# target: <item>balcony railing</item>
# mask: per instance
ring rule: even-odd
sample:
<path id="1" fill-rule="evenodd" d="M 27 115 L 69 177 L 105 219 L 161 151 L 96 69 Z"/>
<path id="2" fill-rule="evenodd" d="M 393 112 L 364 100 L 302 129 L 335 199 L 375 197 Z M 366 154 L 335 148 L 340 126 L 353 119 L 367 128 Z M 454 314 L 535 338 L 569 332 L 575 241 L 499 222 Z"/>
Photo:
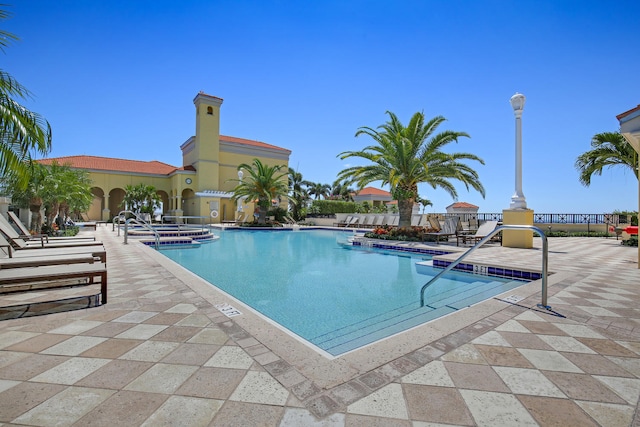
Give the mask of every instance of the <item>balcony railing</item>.
<path id="1" fill-rule="evenodd" d="M 615 226 L 622 224 L 630 224 L 630 216 L 615 214 L 578 214 L 534 213 L 534 224 L 605 224 Z M 462 221 L 477 220 L 481 223 L 487 221 L 502 221 L 502 213 L 448 213 L 444 214 L 437 214 L 443 217 L 452 216 L 456 216 L 460 217 Z"/>

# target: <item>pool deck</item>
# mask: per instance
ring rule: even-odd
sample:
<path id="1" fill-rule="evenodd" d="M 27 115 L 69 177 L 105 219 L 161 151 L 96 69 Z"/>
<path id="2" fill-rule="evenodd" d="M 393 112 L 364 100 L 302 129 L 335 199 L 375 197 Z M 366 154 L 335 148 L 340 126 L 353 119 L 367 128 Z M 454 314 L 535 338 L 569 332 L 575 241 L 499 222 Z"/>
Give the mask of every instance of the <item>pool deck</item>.
<path id="1" fill-rule="evenodd" d="M 125 246 L 108 225 L 81 232 L 94 235 L 105 243 L 109 278 L 109 303 L 103 306 L 0 321 L 0 424 L 37 426 L 74 425 L 305 426 L 402 426 L 479 425 L 640 426 L 637 406 L 640 395 L 640 271 L 637 267 L 637 248 L 624 247 L 614 238 L 549 238 L 549 302 L 552 312 L 535 307 L 540 301 L 540 281 L 532 282 L 508 293 L 337 358 L 328 357 L 277 328 L 251 310 L 137 241 Z M 481 248 L 469 257 L 472 262 L 540 269 L 541 249 L 521 250 L 494 245 Z M 0 295 L 0 306 L 35 302 L 44 295 L 32 293 Z M 58 298 L 98 293 L 97 289 L 79 288 L 52 292 Z M 228 303 L 243 313 L 229 318 L 214 305 Z M 0 319 L 12 315 L 12 310 L 0 309 Z M 66 309 L 64 305 L 47 304 L 50 310 Z M 433 248 L 457 250 L 454 243 Z M 88 298 L 79 298 L 75 305 L 87 304 Z"/>

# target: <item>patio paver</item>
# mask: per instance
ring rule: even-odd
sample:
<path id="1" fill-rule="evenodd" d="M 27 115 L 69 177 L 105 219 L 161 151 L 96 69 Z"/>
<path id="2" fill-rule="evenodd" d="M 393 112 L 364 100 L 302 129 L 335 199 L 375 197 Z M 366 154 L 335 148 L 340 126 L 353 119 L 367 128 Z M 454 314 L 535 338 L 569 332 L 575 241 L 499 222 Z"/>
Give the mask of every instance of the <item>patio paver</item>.
<path id="1" fill-rule="evenodd" d="M 622 247 L 615 239 L 550 238 L 549 270 L 556 274 L 548 294 L 554 313 L 539 309 L 540 289 L 521 287 L 510 292 L 524 297 L 515 304 L 494 299 L 448 317 L 446 324 L 437 322 L 331 360 L 284 334 L 258 322 L 250 311 L 229 319 L 214 307 L 222 298 L 188 273 L 179 273 L 151 249 L 134 242 L 126 246 L 109 227 L 99 226 L 94 233 L 107 247 L 110 301 L 104 306 L 0 321 L 0 422 L 27 425 L 164 425 L 180 420 L 189 425 L 302 426 L 548 425 L 613 426 L 640 424 L 637 408 L 640 394 L 640 273 L 636 266 L 637 248 Z M 505 263 L 531 268 L 540 268 L 540 249 L 520 250 L 491 246 L 474 252 L 470 262 Z M 0 306 L 28 304 L 44 297 L 39 293 L 0 295 Z"/>

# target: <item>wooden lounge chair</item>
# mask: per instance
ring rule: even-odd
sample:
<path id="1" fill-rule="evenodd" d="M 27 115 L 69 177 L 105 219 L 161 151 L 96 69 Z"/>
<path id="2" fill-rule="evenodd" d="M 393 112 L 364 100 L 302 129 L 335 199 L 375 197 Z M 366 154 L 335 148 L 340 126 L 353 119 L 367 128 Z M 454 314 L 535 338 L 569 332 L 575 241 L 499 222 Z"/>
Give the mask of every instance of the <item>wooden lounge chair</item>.
<path id="1" fill-rule="evenodd" d="M 94 240 L 83 240 L 83 239 L 48 242 L 43 238 L 35 241 L 30 240 L 29 237 L 22 236 L 9 224 L 7 220 L 0 215 L 0 231 L 14 247 L 20 249 L 51 248 L 61 248 L 73 246 L 91 246 L 98 245 L 102 246 L 102 242 Z"/>
<path id="2" fill-rule="evenodd" d="M 0 257 L 7 256 L 11 259 L 32 258 L 37 258 L 58 255 L 75 255 L 73 254 L 89 255 L 101 262 L 106 263 L 106 251 L 103 245 L 81 246 L 77 246 L 49 248 L 42 248 L 36 247 L 37 250 L 28 250 L 14 249 L 12 245 L 7 241 L 2 233 L 0 233 Z"/>
<path id="3" fill-rule="evenodd" d="M 51 237 L 51 236 L 36 234 L 38 235 L 31 235 L 30 231 L 14 212 L 9 211 L 8 214 L 9 220 L 12 221 L 19 230 L 21 237 L 30 237 L 34 236 L 38 238 L 37 240 L 44 238 L 45 242 L 50 241 L 65 241 L 69 240 L 73 241 L 84 240 L 96 240 L 94 236 L 69 236 Z M 0 216 L 0 223 L 4 223 L 4 217 Z M 8 221 L 7 224 L 11 225 Z"/>
<path id="4" fill-rule="evenodd" d="M 446 237 L 447 242 L 451 236 L 456 236 L 461 229 L 461 225 L 459 217 L 451 217 L 446 219 L 444 224 L 439 231 L 431 232 L 427 232 L 423 234 L 423 240 L 428 236 L 435 237 L 437 245 L 440 243 L 440 237 Z"/>
<path id="5" fill-rule="evenodd" d="M 106 265 L 102 263 L 95 263 L 93 264 L 83 264 L 61 265 L 30 267 L 6 269 L 0 269 L 0 291 L 7 292 L 46 288 L 51 287 L 88 285 L 100 283 L 101 287 L 101 298 L 102 304 L 107 304 L 107 272 Z M 86 283 L 68 283 L 69 279 L 86 279 Z M 96 277 L 99 277 L 100 281 L 96 282 Z M 18 285 L 29 284 L 28 287 Z"/>
<path id="6" fill-rule="evenodd" d="M 469 241 L 475 244 L 492 232 L 498 225 L 498 221 L 486 221 L 478 227 L 477 231 L 473 234 L 458 234 L 457 239 L 457 246 L 461 241 L 464 245 Z"/>
<path id="7" fill-rule="evenodd" d="M 10 258 L 7 256 L 0 256 L 0 270 L 15 268 L 33 267 L 51 265 L 64 265 L 80 263 L 85 264 L 91 264 L 97 261 L 96 257 L 89 253 L 81 253 L 77 254 L 59 254 L 35 257 L 24 257 Z"/>

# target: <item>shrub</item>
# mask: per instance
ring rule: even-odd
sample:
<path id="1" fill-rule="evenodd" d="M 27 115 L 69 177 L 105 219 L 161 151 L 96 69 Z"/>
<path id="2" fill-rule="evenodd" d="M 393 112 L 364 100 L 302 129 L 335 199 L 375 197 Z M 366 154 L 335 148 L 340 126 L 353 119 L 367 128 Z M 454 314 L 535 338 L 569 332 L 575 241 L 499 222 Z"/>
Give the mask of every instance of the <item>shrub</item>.
<path id="1" fill-rule="evenodd" d="M 620 243 L 625 246 L 638 247 L 638 236 L 631 236 L 628 240 L 624 241 L 624 240 Z"/>
<path id="2" fill-rule="evenodd" d="M 387 225 L 376 227 L 370 232 L 365 233 L 365 237 L 385 240 L 408 241 L 423 241 L 423 234 L 427 232 L 432 232 L 436 230 L 425 227 L 409 226 L 411 227 L 395 227 Z M 426 236 L 425 241 L 435 241 L 434 236 Z"/>
<path id="3" fill-rule="evenodd" d="M 309 209 L 309 213 L 317 214 L 322 215 L 341 213 L 357 213 L 357 206 L 355 202 L 349 202 L 337 200 L 314 200 L 311 207 Z"/>

